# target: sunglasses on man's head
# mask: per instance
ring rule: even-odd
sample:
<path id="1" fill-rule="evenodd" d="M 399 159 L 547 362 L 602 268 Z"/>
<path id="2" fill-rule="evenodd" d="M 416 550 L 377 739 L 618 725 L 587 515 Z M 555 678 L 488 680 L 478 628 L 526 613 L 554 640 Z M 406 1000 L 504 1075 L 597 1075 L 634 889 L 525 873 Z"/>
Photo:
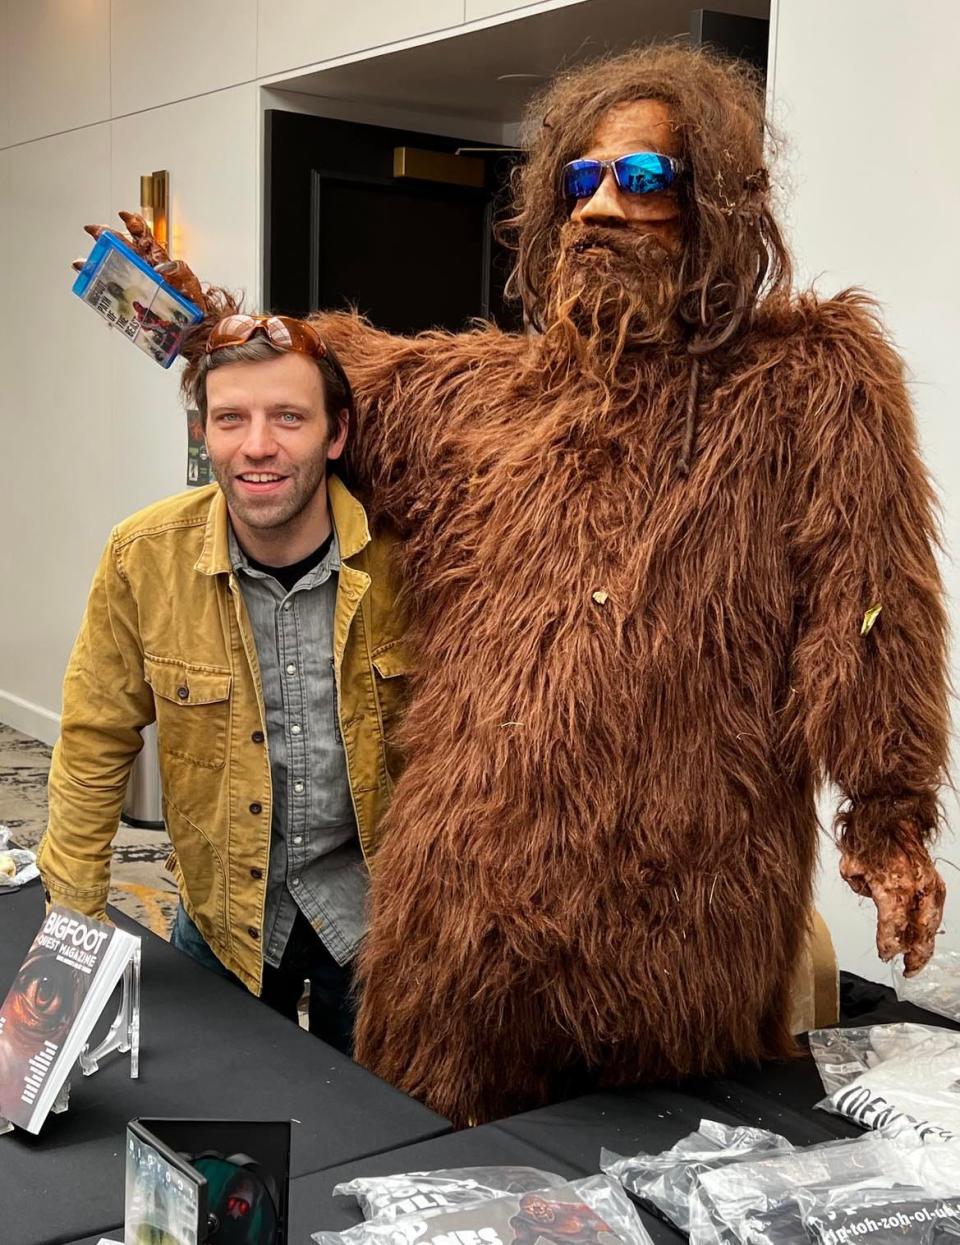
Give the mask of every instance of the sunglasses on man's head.
<path id="1" fill-rule="evenodd" d="M 246 344 L 256 333 L 263 333 L 276 348 L 285 352 L 296 352 L 322 358 L 327 354 L 326 347 L 316 330 L 309 323 L 296 318 L 279 315 L 259 316 L 240 314 L 233 314 L 222 319 L 213 328 L 206 342 L 206 353 L 210 354 L 219 349 Z"/>
<path id="2" fill-rule="evenodd" d="M 635 152 L 610 160 L 577 159 L 563 166 L 562 175 L 563 192 L 566 198 L 576 200 L 590 198 L 596 193 L 608 168 L 612 170 L 618 187 L 625 193 L 640 195 L 666 190 L 683 170 L 683 162 L 677 158 L 652 152 Z"/>

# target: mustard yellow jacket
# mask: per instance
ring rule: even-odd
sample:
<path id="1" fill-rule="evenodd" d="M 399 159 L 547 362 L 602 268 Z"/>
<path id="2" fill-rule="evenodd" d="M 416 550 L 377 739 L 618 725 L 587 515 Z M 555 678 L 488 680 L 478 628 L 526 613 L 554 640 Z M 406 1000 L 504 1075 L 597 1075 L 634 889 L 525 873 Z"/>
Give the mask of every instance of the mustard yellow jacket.
<path id="1" fill-rule="evenodd" d="M 174 850 L 168 863 L 179 884 L 182 903 L 219 959 L 255 993 L 260 991 L 262 929 L 271 829 L 271 779 L 260 674 L 251 627 L 229 559 L 227 509 L 218 485 L 169 498 L 138 513 L 115 528 L 100 562 L 64 682 L 61 730 L 49 777 L 49 822 L 38 856 L 48 898 L 94 916 L 103 916 L 108 893 L 111 851 L 131 767 L 141 746 L 140 728 L 156 719 L 165 820 Z M 363 507 L 335 475 L 327 488 L 342 558 L 334 620 L 334 655 L 342 735 L 361 845 L 369 865 L 400 758 L 390 743 L 391 725 L 405 703 L 409 663 L 397 598 L 397 542 L 390 532 L 371 536 Z"/>

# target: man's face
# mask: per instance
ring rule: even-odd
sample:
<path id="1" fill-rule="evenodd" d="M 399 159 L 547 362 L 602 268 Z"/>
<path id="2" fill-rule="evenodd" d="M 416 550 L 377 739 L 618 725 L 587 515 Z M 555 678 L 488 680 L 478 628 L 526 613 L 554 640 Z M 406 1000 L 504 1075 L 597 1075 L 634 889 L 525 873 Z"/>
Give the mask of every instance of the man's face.
<path id="1" fill-rule="evenodd" d="M 571 219 L 589 225 L 628 229 L 657 238 L 666 249 L 676 252 L 681 242 L 680 217 L 675 188 L 644 195 L 632 195 L 619 189 L 612 169 L 607 169 L 600 185 L 592 197 L 577 200 L 571 211 Z M 591 138 L 588 149 L 578 154 L 579 158 L 610 160 L 635 152 L 648 151 L 671 156 L 679 156 L 679 144 L 672 124 L 668 105 L 658 100 L 642 100 L 616 105 L 602 117 Z"/>
<path id="2" fill-rule="evenodd" d="M 346 438 L 346 423 L 342 421 L 337 436 L 331 440 L 321 373 L 313 360 L 306 355 L 290 352 L 265 361 L 229 363 L 210 372 L 206 379 L 207 411 L 205 438 L 211 465 L 235 519 L 255 530 L 274 529 L 291 522 L 307 508 L 325 483 L 327 461 L 341 456 Z"/>

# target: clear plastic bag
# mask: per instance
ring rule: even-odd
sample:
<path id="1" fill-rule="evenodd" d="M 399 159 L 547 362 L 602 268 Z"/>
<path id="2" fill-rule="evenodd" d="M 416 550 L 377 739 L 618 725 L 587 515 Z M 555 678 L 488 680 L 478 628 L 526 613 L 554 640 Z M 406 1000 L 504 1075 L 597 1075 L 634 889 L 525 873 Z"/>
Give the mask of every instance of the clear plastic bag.
<path id="1" fill-rule="evenodd" d="M 691 1191 L 689 1214 L 690 1245 L 730 1245 L 734 1242 L 750 1242 L 754 1245 L 796 1245 L 807 1240 L 802 1226 L 799 1196 L 849 1186 L 869 1188 L 877 1183 L 885 1187 L 903 1170 L 903 1164 L 893 1140 L 874 1133 L 854 1139 L 829 1142 L 742 1162 L 699 1174 Z"/>
<path id="2" fill-rule="evenodd" d="M 651 1239 L 630 1200 L 617 1182 L 600 1175 L 548 1189 L 505 1195 L 498 1198 L 427 1213 L 401 1216 L 389 1221 L 369 1220 L 344 1232 L 316 1231 L 311 1239 L 319 1245 L 431 1245 L 616 1245 L 652 1245 Z"/>
<path id="3" fill-rule="evenodd" d="M 801 1219 L 803 1227 L 814 1245 L 852 1245 L 855 1241 L 868 1245 L 901 1245 L 904 1241 L 921 1245 L 935 1245 L 944 1239 L 945 1229 L 960 1234 L 960 1197 L 937 1197 L 911 1185 L 886 1188 L 834 1190 L 802 1206 Z"/>
<path id="4" fill-rule="evenodd" d="M 684 1138 L 669 1150 L 656 1154 L 638 1154 L 627 1159 L 606 1150 L 601 1151 L 601 1170 L 619 1181 L 629 1193 L 662 1215 L 683 1232 L 689 1231 L 689 1201 L 691 1189 L 701 1173 L 767 1153 L 793 1150 L 791 1143 L 777 1134 L 748 1126 L 734 1127 L 703 1119 L 698 1130 Z"/>
<path id="5" fill-rule="evenodd" d="M 828 1096 L 818 1106 L 842 1116 L 865 1128 L 882 1129 L 888 1133 L 916 1130 L 923 1136 L 960 1137 L 960 1032 L 928 1026 L 904 1023 L 856 1029 L 821 1030 L 810 1033 L 810 1045 Z"/>
<path id="6" fill-rule="evenodd" d="M 365 1219 L 387 1222 L 407 1214 L 428 1215 L 451 1207 L 471 1204 L 500 1197 L 507 1193 L 521 1193 L 564 1185 L 568 1182 L 561 1175 L 528 1167 L 501 1166 L 438 1170 L 429 1172 L 412 1172 L 389 1176 L 358 1177 L 333 1188 L 334 1195 L 351 1195 L 356 1198 Z"/>
<path id="7" fill-rule="evenodd" d="M 39 876 L 35 853 L 30 850 L 10 847 L 10 832 L 8 826 L 0 825 L 0 857 L 9 857 L 15 868 L 14 874 L 10 875 L 0 867 L 0 891 L 16 889 Z M 0 864 L 6 863 L 0 859 Z"/>
<path id="8" fill-rule="evenodd" d="M 909 978 L 904 976 L 902 959 L 898 957 L 892 969 L 893 984 L 899 1000 L 909 1002 L 919 1007 L 960 1023 L 960 951 L 938 951 L 921 972 Z"/>

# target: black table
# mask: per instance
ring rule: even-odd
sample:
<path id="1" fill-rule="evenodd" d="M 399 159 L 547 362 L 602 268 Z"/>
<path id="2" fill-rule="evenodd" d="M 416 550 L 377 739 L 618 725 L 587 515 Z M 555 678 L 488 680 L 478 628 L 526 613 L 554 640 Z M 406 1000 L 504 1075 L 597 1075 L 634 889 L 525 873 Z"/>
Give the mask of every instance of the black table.
<path id="1" fill-rule="evenodd" d="M 837 1116 L 814 1108 L 825 1096 L 815 1063 L 808 1055 L 789 1064 L 740 1067 L 726 1076 L 649 1089 L 630 1088 L 589 1094 L 486 1126 L 457 1133 L 304 1176 L 291 1184 L 291 1245 L 309 1245 L 310 1232 L 322 1229 L 342 1230 L 362 1220 L 354 1199 L 331 1196 L 334 1185 L 358 1175 L 383 1175 L 456 1166 L 522 1164 L 554 1171 L 572 1179 L 598 1173 L 602 1147 L 626 1156 L 639 1152 L 656 1153 L 672 1146 L 707 1118 L 734 1125 L 748 1124 L 778 1132 L 798 1146 L 861 1135 L 863 1130 Z M 906 1021 L 960 1028 L 949 1021 L 898 1001 L 892 991 L 843 973 L 841 997 L 841 1025 L 862 1025 Z M 642 1210 L 640 1215 L 657 1245 L 676 1245 L 687 1238 L 660 1219 Z"/>
<path id="2" fill-rule="evenodd" d="M 69 1111 L 48 1117 L 38 1137 L 16 1130 L 0 1138 L 0 1240 L 3 1245 L 59 1245 L 90 1234 L 106 1235 L 123 1217 L 123 1145 L 126 1122 L 134 1117 L 293 1119 L 291 1170 L 293 1178 L 449 1132 L 449 1122 L 418 1104 L 256 1000 L 243 989 L 206 970 L 143 927 L 111 909 L 111 919 L 142 938 L 141 1058 L 139 1080 L 130 1080 L 128 1058 L 112 1054 L 93 1077 L 73 1077 Z M 0 897 L 0 998 L 13 978 L 43 917 L 43 896 L 39 883 L 30 883 L 16 894 Z"/>

